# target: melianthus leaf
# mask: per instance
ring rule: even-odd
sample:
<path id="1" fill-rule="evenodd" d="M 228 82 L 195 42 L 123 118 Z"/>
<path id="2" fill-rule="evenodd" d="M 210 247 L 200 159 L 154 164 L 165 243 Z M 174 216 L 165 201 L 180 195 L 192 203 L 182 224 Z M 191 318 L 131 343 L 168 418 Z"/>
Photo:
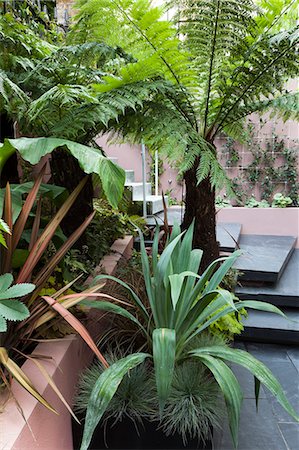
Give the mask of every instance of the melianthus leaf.
<path id="1" fill-rule="evenodd" d="M 0 295 L 0 300 L 7 299 L 15 298 L 19 297 L 24 296 L 30 293 L 35 289 L 35 285 L 31 283 L 20 283 L 12 286 L 5 290 L 1 290 Z"/>
<path id="2" fill-rule="evenodd" d="M 21 302 L 17 300 L 2 300 L 1 298 L 0 303 L 0 316 L 1 316 L 8 320 L 13 321 L 19 321 L 25 319 L 29 317 L 30 313 L 27 307 Z"/>

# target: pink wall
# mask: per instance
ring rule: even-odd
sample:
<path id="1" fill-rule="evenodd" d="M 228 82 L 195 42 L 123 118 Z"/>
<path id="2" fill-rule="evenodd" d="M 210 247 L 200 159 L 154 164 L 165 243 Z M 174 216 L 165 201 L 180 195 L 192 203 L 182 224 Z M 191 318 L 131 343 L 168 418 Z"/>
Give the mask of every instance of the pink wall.
<path id="1" fill-rule="evenodd" d="M 248 234 L 273 235 L 288 235 L 297 237 L 296 247 L 299 248 L 299 208 L 250 208 L 239 207 L 235 208 L 225 208 L 219 209 L 216 216 L 218 221 L 223 222 L 231 222 L 240 223 L 242 226 L 241 234 Z"/>
<path id="2" fill-rule="evenodd" d="M 109 157 L 114 157 L 118 158 L 118 163 L 122 168 L 135 171 L 135 181 L 142 182 L 142 169 L 141 146 L 135 145 L 131 145 L 127 143 L 119 144 L 114 143 L 113 140 L 109 142 L 111 135 L 104 135 L 96 139 L 97 143 L 101 146 Z M 177 171 L 171 168 L 166 161 L 163 164 L 165 170 L 159 179 L 160 183 L 160 190 L 166 191 L 172 189 L 171 195 L 176 198 L 181 199 L 182 193 L 182 185 L 177 182 Z M 150 171 L 151 157 L 147 152 L 147 181 L 150 181 Z"/>

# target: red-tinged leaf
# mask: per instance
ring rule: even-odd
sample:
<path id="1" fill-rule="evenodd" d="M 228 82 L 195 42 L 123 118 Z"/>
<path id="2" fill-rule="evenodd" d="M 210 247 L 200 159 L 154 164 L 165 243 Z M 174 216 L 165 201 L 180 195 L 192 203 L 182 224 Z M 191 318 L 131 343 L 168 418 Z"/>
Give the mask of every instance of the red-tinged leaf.
<path id="1" fill-rule="evenodd" d="M 71 294 L 64 297 L 60 297 L 57 301 L 66 309 L 71 308 L 84 300 L 88 297 L 98 297 L 109 298 L 109 300 L 113 300 L 122 303 L 127 306 L 132 306 L 127 303 L 116 299 L 107 294 L 97 294 L 96 291 L 92 292 L 88 292 L 84 291 L 79 294 Z M 56 316 L 56 312 L 52 311 L 47 311 L 41 316 L 37 319 L 33 326 L 34 331 L 35 330 L 42 325 L 52 319 Z M 31 314 L 30 319 L 34 319 L 35 316 L 39 315 L 39 309 L 35 314 Z M 55 298 L 53 294 L 53 299 L 56 300 L 56 296 Z"/>
<path id="2" fill-rule="evenodd" d="M 67 252 L 73 245 L 83 233 L 92 220 L 96 212 L 91 213 L 85 220 L 72 234 L 67 240 L 59 249 L 54 255 L 48 263 L 38 274 L 34 280 L 34 285 L 35 283 L 38 292 L 51 274 L 54 269 L 65 255 Z"/>
<path id="3" fill-rule="evenodd" d="M 35 215 L 33 224 L 32 229 L 29 246 L 28 248 L 30 252 L 38 238 L 38 234 L 40 226 L 41 215 L 41 211 L 42 199 L 41 196 L 38 201 Z"/>
<path id="4" fill-rule="evenodd" d="M 92 338 L 87 330 L 76 317 L 54 299 L 48 296 L 42 296 L 42 298 L 62 316 L 74 329 L 82 338 L 96 355 L 105 367 L 108 368 L 109 364 L 101 353 L 98 349 Z"/>
<path id="5" fill-rule="evenodd" d="M 13 224 L 13 220 L 12 203 L 10 186 L 9 181 L 6 186 L 4 204 L 4 220 L 8 226 L 10 230 L 12 230 Z M 6 248 L 3 248 L 2 259 L 2 272 L 5 273 L 10 272 L 11 267 L 12 255 L 12 235 L 8 234 L 6 238 Z"/>
<path id="6" fill-rule="evenodd" d="M 20 272 L 17 279 L 17 283 L 25 282 L 29 280 L 30 275 L 46 249 L 56 230 L 59 225 L 73 204 L 86 183 L 88 178 L 89 177 L 85 177 L 79 184 L 76 188 L 70 195 L 51 221 L 47 226 L 42 234 L 38 239 L 34 245 L 28 258 L 23 268 Z"/>
<path id="7" fill-rule="evenodd" d="M 24 388 L 43 405 L 56 414 L 58 414 L 56 410 L 41 396 L 25 373 L 22 370 L 14 361 L 9 358 L 6 349 L 0 346 L 0 362 L 20 385 Z"/>
<path id="8" fill-rule="evenodd" d="M 80 422 L 76 416 L 73 412 L 70 406 L 55 383 L 51 376 L 50 376 L 45 368 L 36 358 L 40 356 L 35 355 L 32 357 L 28 355 L 26 355 L 20 351 L 16 349 L 13 350 L 15 350 L 24 357 L 28 359 L 34 363 L 40 371 L 41 373 L 47 381 L 48 383 L 59 398 L 61 401 L 65 406 L 76 421 L 80 424 Z"/>
<path id="9" fill-rule="evenodd" d="M 18 218 L 14 226 L 13 233 L 12 248 L 12 252 L 16 249 L 26 224 L 27 220 L 37 196 L 45 171 L 47 165 L 44 165 L 39 174 L 35 182 L 26 199 Z"/>

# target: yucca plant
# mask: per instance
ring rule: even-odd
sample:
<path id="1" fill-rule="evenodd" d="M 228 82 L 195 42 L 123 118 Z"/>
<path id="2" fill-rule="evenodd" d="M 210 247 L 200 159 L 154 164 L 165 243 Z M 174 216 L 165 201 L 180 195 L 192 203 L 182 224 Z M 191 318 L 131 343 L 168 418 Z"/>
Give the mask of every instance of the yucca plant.
<path id="1" fill-rule="evenodd" d="M 212 323 L 229 313 L 245 308 L 250 308 L 284 315 L 279 309 L 268 303 L 253 301 L 240 301 L 229 291 L 219 288 L 221 281 L 241 253 L 236 252 L 230 257 L 217 259 L 199 276 L 198 271 L 202 254 L 201 250 L 192 248 L 194 224 L 191 225 L 185 235 L 175 226 L 168 243 L 161 255 L 158 255 L 158 240 L 159 230 L 157 229 L 150 259 L 147 255 L 142 235 L 140 233 L 142 265 L 147 297 L 147 301 L 143 302 L 126 283 L 111 276 L 100 275 L 96 280 L 110 279 L 120 284 L 127 289 L 131 297 L 132 304 L 129 308 L 120 304 L 105 301 L 83 300 L 83 304 L 120 315 L 134 322 L 144 337 L 143 350 L 124 357 L 113 364 L 99 376 L 92 390 L 87 409 L 81 450 L 87 449 L 96 426 L 101 419 L 123 378 L 130 370 L 147 360 L 151 360 L 154 369 L 160 416 L 163 421 L 164 408 L 170 394 L 175 368 L 183 362 L 195 360 L 199 361 L 207 367 L 220 387 L 225 400 L 234 445 L 237 447 L 239 418 L 242 399 L 242 393 L 238 381 L 226 362 L 234 362 L 247 368 L 255 376 L 256 398 L 258 402 L 259 386 L 261 382 L 266 386 L 293 418 L 299 421 L 299 417 L 287 400 L 279 383 L 267 367 L 245 351 L 230 348 L 226 345 L 198 345 L 198 338 Z M 134 307 L 138 312 L 138 317 L 134 312 Z"/>
<path id="2" fill-rule="evenodd" d="M 99 288 L 97 285 L 74 298 L 67 298 L 66 302 L 60 297 L 73 285 L 73 281 L 61 289 L 52 298 L 45 296 L 40 298 L 39 293 L 63 257 L 84 231 L 94 217 L 94 212 L 83 221 L 80 227 L 69 237 L 46 263 L 42 265 L 41 260 L 62 219 L 70 208 L 86 182 L 86 177 L 68 197 L 44 230 L 40 230 L 41 208 L 42 204 L 39 196 L 41 184 L 45 169 L 43 168 L 33 185 L 15 221 L 13 212 L 14 208 L 9 184 L 7 184 L 4 202 L 4 220 L 0 220 L 2 228 L 7 235 L 6 240 L 2 242 L 1 255 L 0 298 L 0 376 L 4 385 L 9 389 L 11 376 L 39 401 L 50 410 L 55 412 L 51 405 L 42 397 L 19 366 L 18 362 L 20 358 L 28 358 L 32 360 L 70 411 L 73 414 L 57 387 L 47 373 L 41 362 L 31 357 L 27 353 L 33 337 L 38 337 L 39 327 L 46 324 L 58 315 L 63 317 L 86 342 L 106 368 L 107 363 L 100 353 L 88 332 L 80 322 L 68 309 L 93 292 L 97 292 Z M 31 238 L 26 254 L 25 262 L 19 270 L 13 269 L 13 257 L 16 252 L 28 219 L 35 203 L 36 209 L 31 232 Z M 48 305 L 52 306 L 50 312 Z M 11 285 L 15 279 L 15 285 Z M 17 296 L 20 300 L 14 300 Z"/>

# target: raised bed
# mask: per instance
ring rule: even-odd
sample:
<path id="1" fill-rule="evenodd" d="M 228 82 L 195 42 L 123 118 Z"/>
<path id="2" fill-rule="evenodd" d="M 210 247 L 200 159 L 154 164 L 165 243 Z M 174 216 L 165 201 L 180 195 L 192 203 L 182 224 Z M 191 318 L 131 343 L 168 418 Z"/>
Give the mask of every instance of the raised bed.
<path id="1" fill-rule="evenodd" d="M 23 370 L 27 374 L 41 394 L 55 407 L 60 415 L 55 415 L 42 406 L 18 384 L 13 381 L 12 386 L 13 393 L 24 413 L 24 419 L 20 413 L 15 401 L 11 399 L 7 404 L 3 413 L 0 413 L 0 450 L 33 450 L 37 449 L 50 450 L 73 450 L 73 444 L 71 418 L 70 414 L 58 398 L 33 362 L 27 360 L 23 366 Z M 58 341 L 38 344 L 33 353 L 51 357 L 42 361 L 49 374 L 57 385 L 67 401 L 71 404 L 79 373 L 89 364 L 93 356 L 90 350 L 80 337 L 72 335 Z M 119 239 L 112 245 L 110 254 L 104 257 L 95 273 L 103 271 L 108 274 L 114 274 L 119 261 L 123 257 L 130 258 L 133 246 L 133 239 L 130 235 L 123 239 Z M 92 323 L 88 330 L 93 333 Z"/>

